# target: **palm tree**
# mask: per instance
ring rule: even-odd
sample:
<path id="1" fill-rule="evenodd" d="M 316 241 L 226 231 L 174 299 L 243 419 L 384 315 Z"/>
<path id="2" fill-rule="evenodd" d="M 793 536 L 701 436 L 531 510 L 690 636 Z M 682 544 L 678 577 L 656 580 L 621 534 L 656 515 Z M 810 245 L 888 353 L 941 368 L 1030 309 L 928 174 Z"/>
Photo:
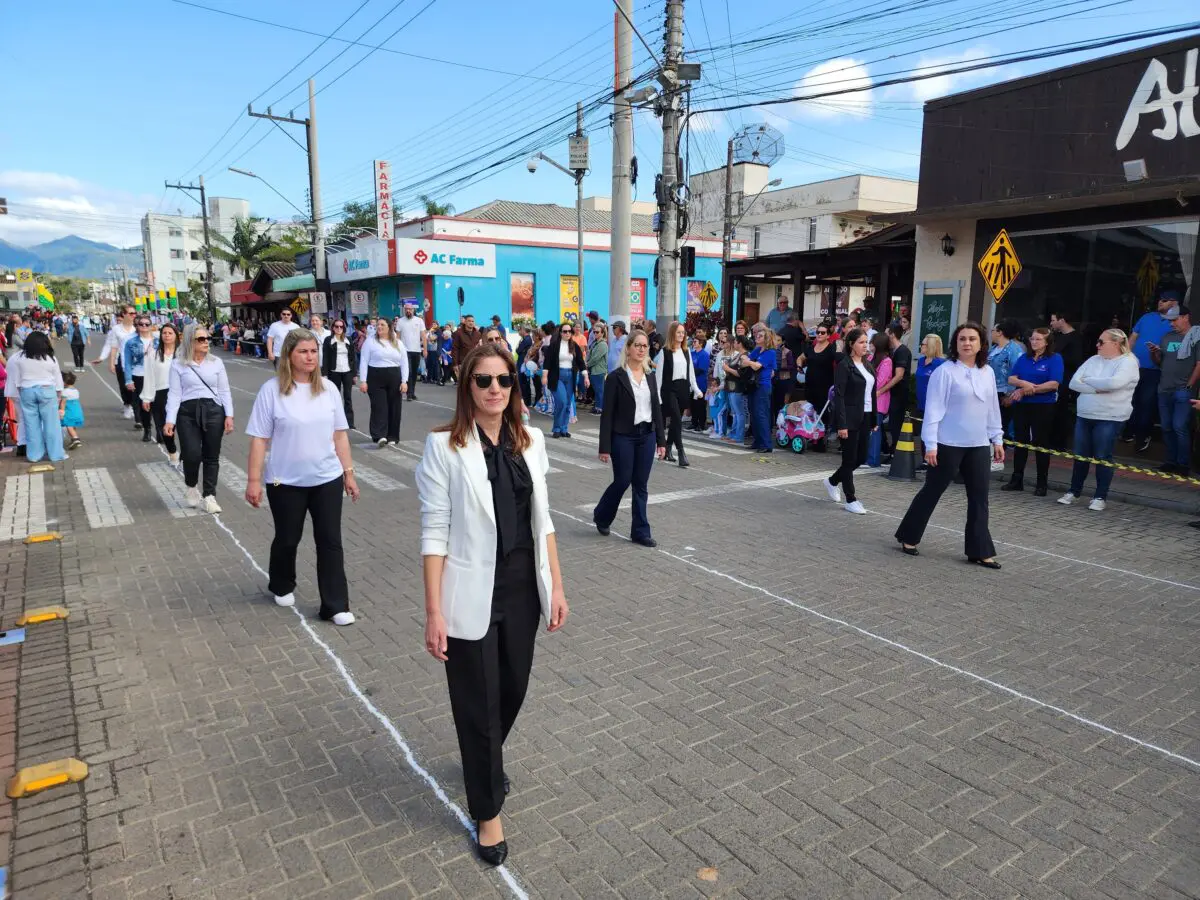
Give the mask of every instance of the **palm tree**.
<path id="1" fill-rule="evenodd" d="M 453 204 L 441 204 L 436 202 L 428 194 L 421 194 L 418 199 L 424 206 L 426 216 L 452 216 L 455 210 Z"/>
<path id="2" fill-rule="evenodd" d="M 255 217 L 235 219 L 232 238 L 219 233 L 213 233 L 214 245 L 210 248 L 213 256 L 227 263 L 233 271 L 240 270 L 246 279 L 252 278 L 252 270 L 259 268 L 263 262 L 269 259 L 274 242 L 266 230 L 259 232 L 258 225 L 262 220 Z"/>

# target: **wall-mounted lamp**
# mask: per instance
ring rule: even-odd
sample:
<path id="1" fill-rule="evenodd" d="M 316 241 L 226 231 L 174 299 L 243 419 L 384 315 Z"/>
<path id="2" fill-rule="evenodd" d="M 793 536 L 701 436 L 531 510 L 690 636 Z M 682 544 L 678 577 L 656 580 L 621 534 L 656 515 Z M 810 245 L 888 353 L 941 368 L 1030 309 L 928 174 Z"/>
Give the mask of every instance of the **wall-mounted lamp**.
<path id="1" fill-rule="evenodd" d="M 943 254 L 948 257 L 954 255 L 955 250 L 953 237 L 946 233 L 941 240 L 941 245 Z"/>

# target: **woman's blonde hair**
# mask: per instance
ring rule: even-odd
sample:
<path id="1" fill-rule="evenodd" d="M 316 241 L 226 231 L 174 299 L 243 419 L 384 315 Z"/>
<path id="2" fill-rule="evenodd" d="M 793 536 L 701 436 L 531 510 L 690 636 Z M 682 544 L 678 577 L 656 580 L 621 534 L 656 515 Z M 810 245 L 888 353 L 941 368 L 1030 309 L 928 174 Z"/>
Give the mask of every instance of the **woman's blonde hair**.
<path id="1" fill-rule="evenodd" d="M 1122 355 L 1127 355 L 1132 352 L 1129 344 L 1128 337 L 1123 330 L 1115 328 L 1110 328 L 1102 332 L 1102 336 L 1116 343 L 1119 347 Z"/>
<path id="2" fill-rule="evenodd" d="M 941 337 L 935 333 L 928 333 L 921 342 L 922 347 L 928 342 L 933 350 L 932 358 L 944 358 L 944 349 Z"/>
<path id="3" fill-rule="evenodd" d="M 619 368 L 626 368 L 628 360 L 628 349 L 636 338 L 640 337 L 644 339 L 649 343 L 648 336 L 645 331 L 639 329 L 635 329 L 629 333 L 625 342 L 622 347 L 619 359 Z M 643 364 L 643 371 L 649 371 L 648 358 Z"/>
<path id="4" fill-rule="evenodd" d="M 318 353 L 320 344 L 315 335 L 309 329 L 297 328 L 287 333 L 278 356 L 278 369 L 277 373 L 280 395 L 285 396 L 290 395 L 296 383 L 291 366 L 291 354 L 299 343 L 310 341 L 318 345 Z M 319 365 L 310 376 L 310 396 L 315 397 L 323 392 L 324 386 Z"/>
<path id="5" fill-rule="evenodd" d="M 207 332 L 211 339 L 211 331 L 206 325 L 198 323 L 188 324 L 184 329 L 182 341 L 176 352 L 176 359 L 187 365 L 192 365 L 194 361 L 195 338 L 197 331 L 202 329 Z"/>

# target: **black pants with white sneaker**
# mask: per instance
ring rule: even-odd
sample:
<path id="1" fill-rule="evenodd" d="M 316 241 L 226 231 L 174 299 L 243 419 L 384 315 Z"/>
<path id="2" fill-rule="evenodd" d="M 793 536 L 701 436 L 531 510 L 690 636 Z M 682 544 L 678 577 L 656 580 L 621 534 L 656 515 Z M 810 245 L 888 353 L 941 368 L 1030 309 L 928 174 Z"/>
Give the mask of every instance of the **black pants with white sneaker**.
<path id="1" fill-rule="evenodd" d="M 324 484 L 308 487 L 267 484 L 265 489 L 276 531 L 270 550 L 268 590 L 275 596 L 284 596 L 293 592 L 296 586 L 296 560 L 298 547 L 303 535 L 306 515 L 312 518 L 316 555 L 317 580 L 320 599 L 319 618 L 328 620 L 338 613 L 349 611 L 348 585 L 345 572 L 341 528 L 344 481 L 340 476 Z"/>
<path id="2" fill-rule="evenodd" d="M 370 366 L 367 373 L 368 395 L 370 402 L 370 435 L 372 441 L 377 442 L 383 438 L 390 442 L 398 442 L 401 422 L 403 396 L 401 392 L 400 366 L 388 367 L 378 367 Z"/>
<path id="3" fill-rule="evenodd" d="M 352 400 L 353 396 L 353 390 L 354 372 L 331 372 L 327 378 L 340 392 L 343 399 L 343 405 L 349 429 L 355 429 L 354 418 L 354 413 Z"/>
<path id="4" fill-rule="evenodd" d="M 86 345 L 81 343 L 72 343 L 71 347 L 73 358 L 75 368 L 83 368 Z"/>
<path id="5" fill-rule="evenodd" d="M 967 518 L 963 549 L 968 558 L 987 559 L 996 555 L 988 526 L 989 510 L 988 502 L 992 450 L 990 446 L 962 448 L 942 444 L 937 447 L 937 465 L 928 468 L 924 484 L 911 503 L 895 534 L 898 540 L 910 545 L 919 545 L 929 521 L 942 495 L 960 471 L 965 483 L 967 498 Z"/>
<path id="6" fill-rule="evenodd" d="M 408 391 L 408 400 L 416 400 L 415 387 L 417 383 L 422 355 L 420 351 L 407 351 L 409 366 Z"/>
<path id="7" fill-rule="evenodd" d="M 135 420 L 142 427 L 144 434 L 149 435 L 153 423 L 151 411 L 143 408 L 142 403 L 140 399 L 144 384 L 144 375 L 133 375 L 132 379 L 134 386 L 133 394 L 134 404 Z"/>
<path id="8" fill-rule="evenodd" d="M 202 496 L 215 496 L 219 473 L 221 445 L 224 433 L 224 409 L 212 399 L 194 399 L 183 401 L 180 405 L 176 422 L 176 431 L 179 438 L 185 483 L 188 488 L 197 487 L 201 467 L 203 463 L 203 479 Z"/>
<path id="9" fill-rule="evenodd" d="M 856 499 L 853 475 L 854 470 L 865 463 L 867 459 L 871 431 L 869 415 L 864 414 L 861 427 L 857 429 L 849 429 L 847 438 L 840 441 L 841 457 L 841 465 L 829 479 L 829 483 L 835 486 L 842 484 L 846 503 L 853 503 Z"/>
<path id="10" fill-rule="evenodd" d="M 156 435 L 164 445 L 169 453 L 173 454 L 177 452 L 176 438 L 172 436 L 167 436 L 163 434 L 169 390 L 165 388 L 156 392 L 155 398 L 152 402 L 150 411 L 155 427 Z"/>
<path id="11" fill-rule="evenodd" d="M 118 360 L 115 365 L 115 372 L 123 405 L 127 407 L 133 407 L 136 401 L 136 398 L 133 392 L 128 389 L 127 385 L 127 381 L 122 362 Z"/>

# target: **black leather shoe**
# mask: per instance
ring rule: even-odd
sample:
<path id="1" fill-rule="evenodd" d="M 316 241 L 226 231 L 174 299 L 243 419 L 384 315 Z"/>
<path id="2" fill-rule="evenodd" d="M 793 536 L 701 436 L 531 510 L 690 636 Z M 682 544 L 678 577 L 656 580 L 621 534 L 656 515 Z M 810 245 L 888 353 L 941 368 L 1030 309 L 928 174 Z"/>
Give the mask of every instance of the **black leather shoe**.
<path id="1" fill-rule="evenodd" d="M 904 554 L 915 557 L 919 555 L 919 549 L 915 546 L 909 546 L 905 544 L 897 539 L 901 550 Z"/>
<path id="2" fill-rule="evenodd" d="M 593 523 L 601 536 L 606 536 L 606 537 L 610 535 L 610 527 L 601 525 L 597 522 L 594 521 Z"/>
<path id="3" fill-rule="evenodd" d="M 476 821 L 477 836 L 475 844 L 476 851 L 480 859 L 487 864 L 494 867 L 498 867 L 504 863 L 508 854 L 508 847 L 506 841 L 502 841 L 495 845 L 489 846 L 485 846 L 479 843 L 478 836 L 479 823 Z"/>
<path id="4" fill-rule="evenodd" d="M 680 451 L 678 459 L 678 467 L 685 468 L 690 466 L 690 464 L 685 453 L 682 451 Z"/>
<path id="5" fill-rule="evenodd" d="M 502 777 L 503 789 L 505 795 L 509 795 L 511 788 L 511 783 L 509 778 L 506 773 L 502 773 Z"/>
<path id="6" fill-rule="evenodd" d="M 144 432 L 142 438 L 142 442 L 148 443 L 152 441 L 152 437 L 148 432 Z"/>
<path id="7" fill-rule="evenodd" d="M 1001 564 L 995 560 L 986 560 L 979 558 L 974 558 L 968 557 L 968 562 L 972 564 L 976 564 L 989 569 L 997 570 L 1001 570 Z"/>
<path id="8" fill-rule="evenodd" d="M 1009 481 L 1001 486 L 1000 491 L 1024 491 L 1023 479 L 1016 476 L 1012 476 Z"/>
<path id="9" fill-rule="evenodd" d="M 672 452 L 668 451 L 668 453 L 664 457 L 664 461 L 673 463 L 677 461 L 675 457 Z"/>
<path id="10" fill-rule="evenodd" d="M 649 548 L 653 548 L 657 546 L 657 542 L 652 538 L 633 538 L 632 542 Z"/>
<path id="11" fill-rule="evenodd" d="M 1032 494 L 1036 497 L 1045 497 L 1047 494 L 1047 485 L 1043 484 L 1038 484 Z"/>

